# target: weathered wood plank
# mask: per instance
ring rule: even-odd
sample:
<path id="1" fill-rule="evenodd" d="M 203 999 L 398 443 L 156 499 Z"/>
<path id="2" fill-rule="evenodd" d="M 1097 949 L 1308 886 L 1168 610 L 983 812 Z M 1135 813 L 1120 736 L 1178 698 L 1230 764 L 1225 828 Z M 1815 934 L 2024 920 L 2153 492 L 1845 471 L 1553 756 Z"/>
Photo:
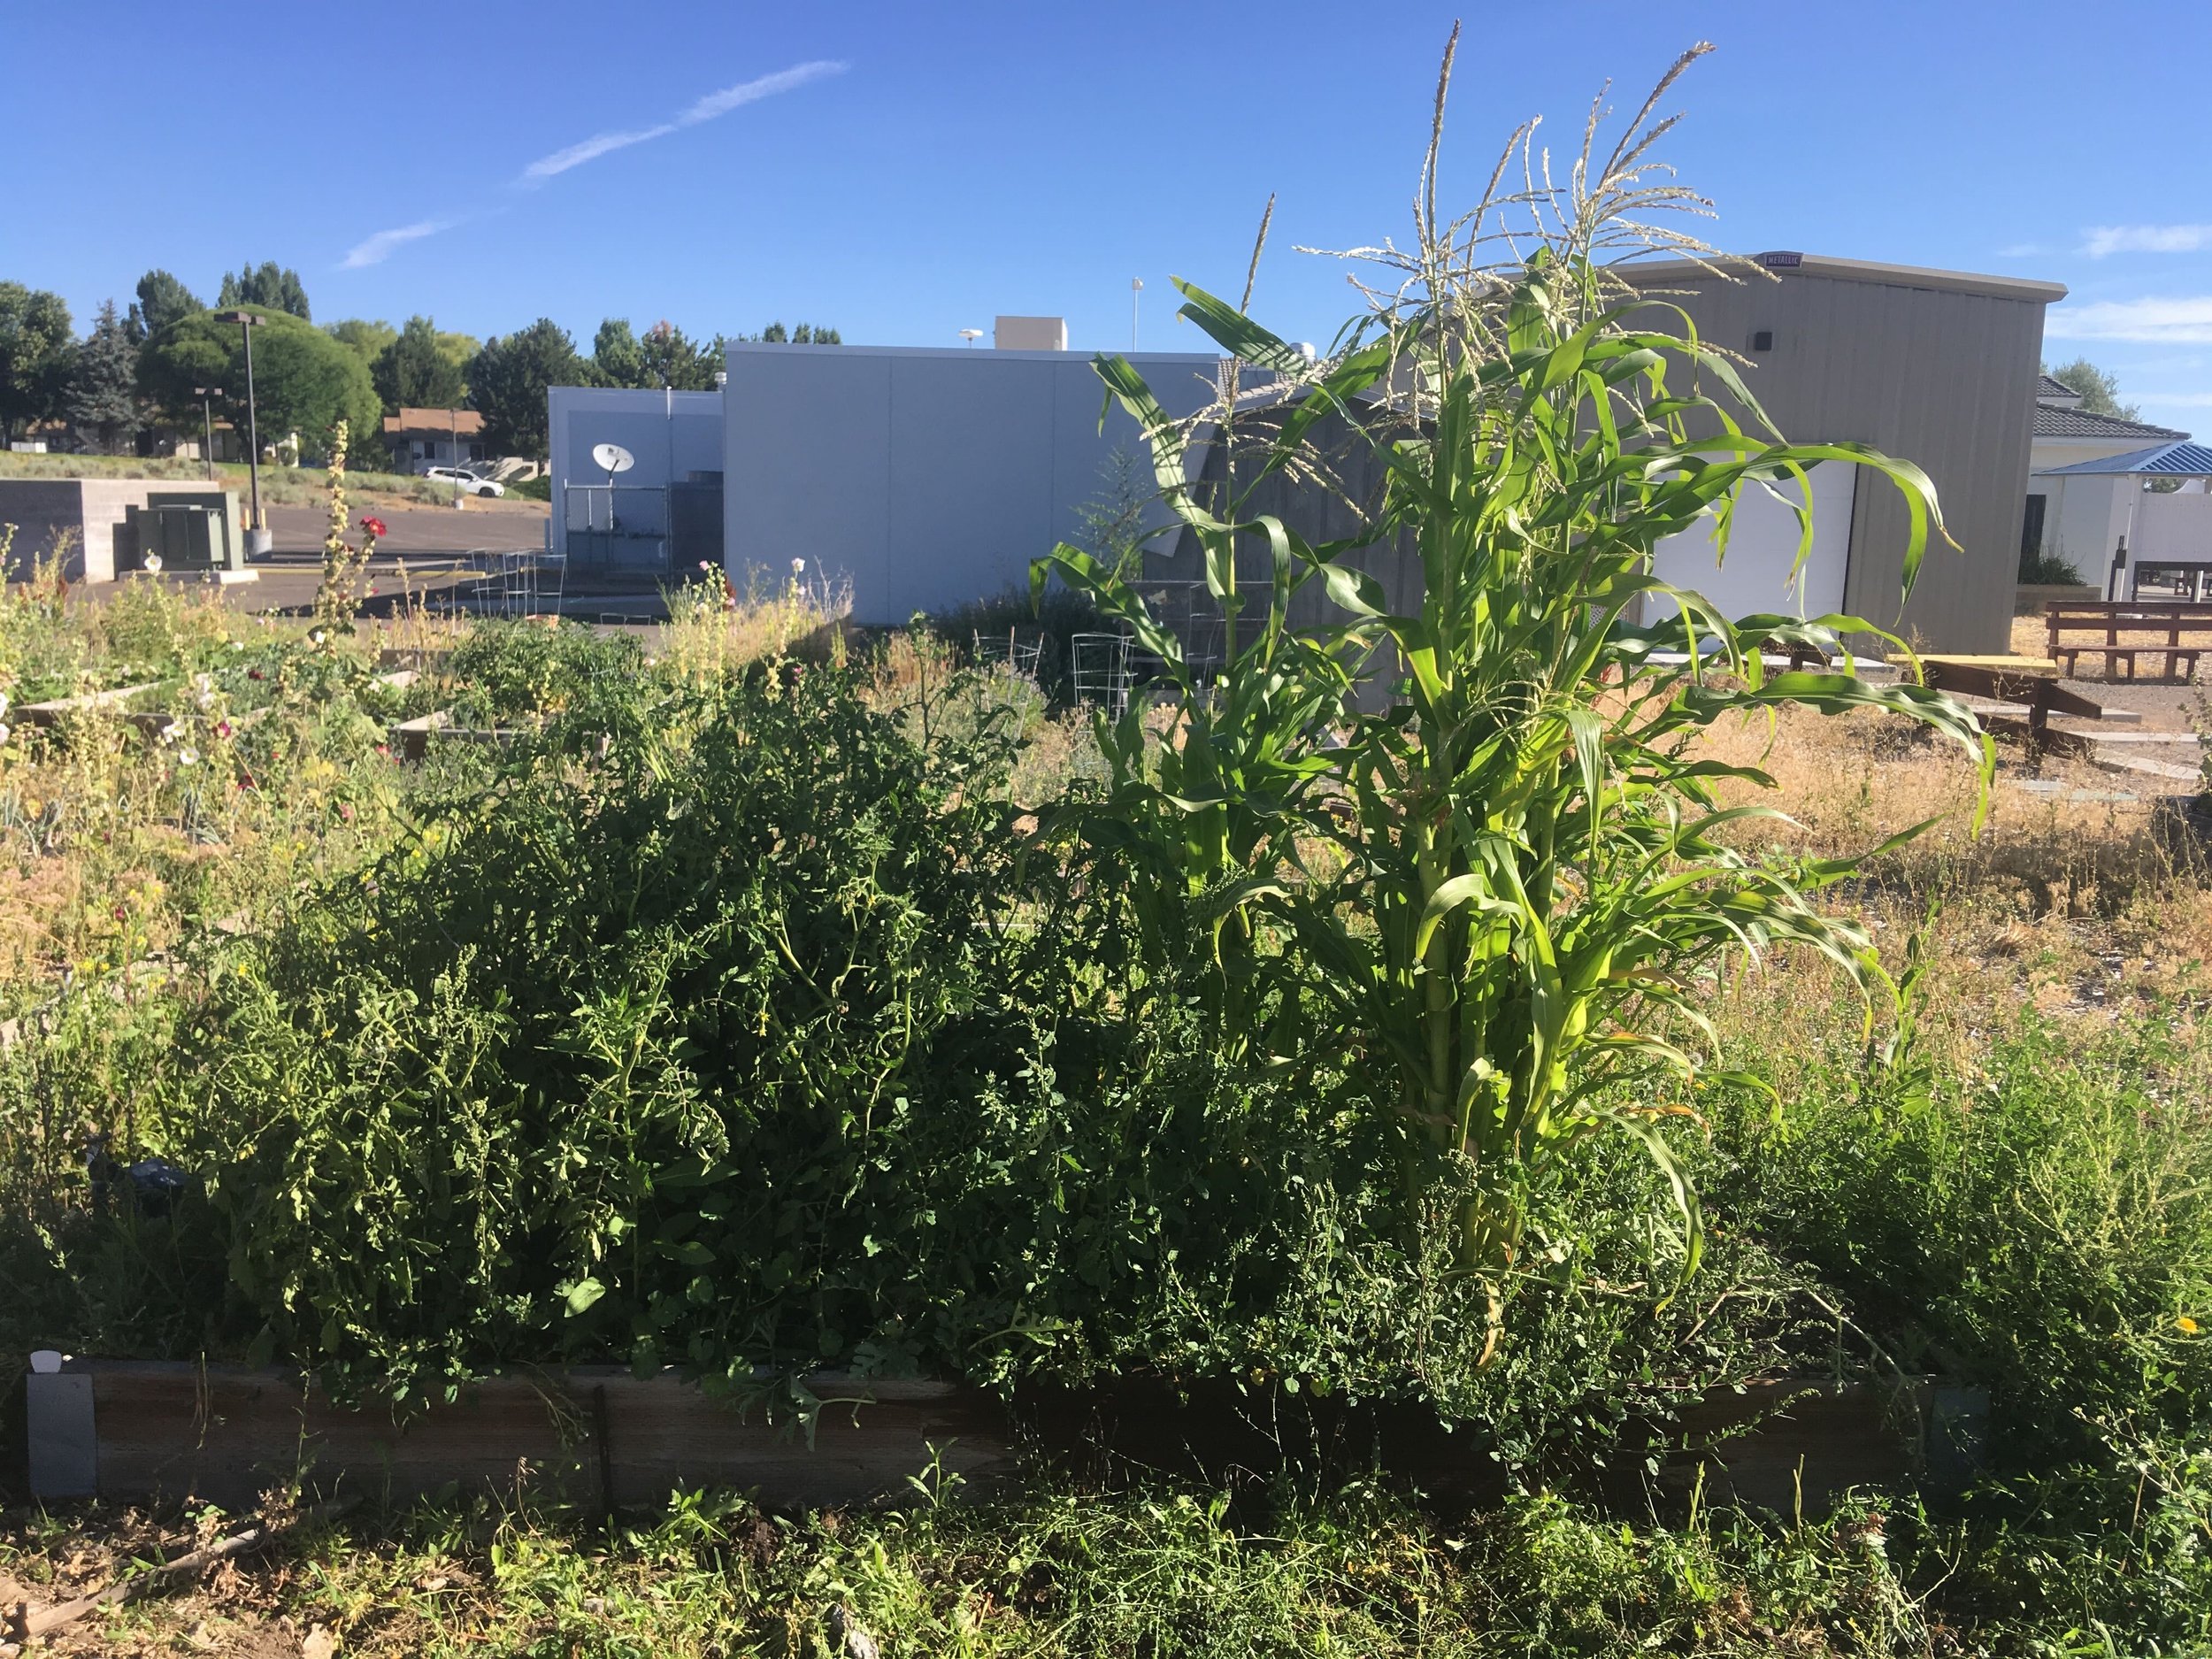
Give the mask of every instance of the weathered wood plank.
<path id="1" fill-rule="evenodd" d="M 91 1363 L 102 1497 L 116 1501 L 200 1495 L 236 1504 L 288 1479 L 403 1497 L 455 1484 L 477 1491 L 512 1487 L 519 1480 L 560 1487 L 580 1500 L 625 1506 L 662 1502 L 674 1487 L 717 1485 L 759 1488 L 764 1502 L 780 1507 L 850 1503 L 900 1488 L 942 1448 L 946 1466 L 979 1478 L 1011 1456 L 1001 1413 L 987 1397 L 946 1385 L 818 1379 L 817 1391 L 831 1403 L 819 1413 L 811 1445 L 793 1424 L 768 1424 L 757 1409 L 747 1415 L 671 1375 L 640 1381 L 626 1371 L 595 1370 L 485 1379 L 419 1414 L 397 1418 L 388 1408 L 343 1409 L 283 1371 L 176 1363 Z M 608 1435 L 603 1459 L 595 1430 L 603 1396 Z"/>
<path id="2" fill-rule="evenodd" d="M 1010 1475 L 1018 1430 L 996 1397 L 950 1384 L 810 1378 L 822 1406 L 810 1439 L 795 1425 L 743 1413 L 670 1373 L 641 1380 L 611 1367 L 489 1379 L 465 1388 L 456 1400 L 401 1419 L 387 1409 L 342 1409 L 282 1369 L 81 1360 L 67 1369 L 90 1377 L 98 1448 L 97 1494 L 109 1501 L 143 1502 L 196 1495 L 237 1507 L 282 1483 L 399 1500 L 449 1486 L 499 1493 L 524 1484 L 594 1507 L 654 1506 L 675 1490 L 719 1486 L 752 1490 L 772 1509 L 826 1508 L 898 1494 L 933 1460 L 979 1483 Z M 1702 1471 L 1709 1498 L 1817 1513 L 1850 1486 L 1957 1483 L 1978 1440 L 1983 1406 L 1962 1391 L 1798 1381 L 1715 1393 L 1673 1424 L 1657 1490 L 1683 1495 Z M 1042 1394 L 1024 1405 L 1021 1425 L 1048 1449 L 1232 1481 L 1266 1472 L 1288 1455 L 1380 1463 L 1432 1493 L 1494 1496 L 1501 1474 L 1470 1432 L 1455 1432 L 1419 1407 L 1342 1408 L 1312 1401 L 1194 1394 L 1140 1382 L 1120 1387 Z"/>

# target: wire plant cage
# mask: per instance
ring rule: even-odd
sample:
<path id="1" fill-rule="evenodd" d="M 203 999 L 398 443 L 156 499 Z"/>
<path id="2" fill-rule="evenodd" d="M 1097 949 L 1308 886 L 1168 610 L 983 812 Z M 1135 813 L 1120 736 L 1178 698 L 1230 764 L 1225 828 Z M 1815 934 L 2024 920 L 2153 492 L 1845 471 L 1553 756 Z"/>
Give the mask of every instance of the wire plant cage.
<path id="1" fill-rule="evenodd" d="M 1076 704 L 1101 707 L 1112 718 L 1118 718 L 1127 710 L 1131 683 L 1132 639 L 1126 633 L 1079 633 L 1071 636 L 1071 678 Z"/>
<path id="2" fill-rule="evenodd" d="M 1003 633 L 976 631 L 972 635 L 972 659 L 979 667 L 1004 666 L 1010 672 L 1041 681 L 1048 669 L 1049 638 L 1040 630 L 1025 634 L 1021 630 L 1010 628 Z"/>

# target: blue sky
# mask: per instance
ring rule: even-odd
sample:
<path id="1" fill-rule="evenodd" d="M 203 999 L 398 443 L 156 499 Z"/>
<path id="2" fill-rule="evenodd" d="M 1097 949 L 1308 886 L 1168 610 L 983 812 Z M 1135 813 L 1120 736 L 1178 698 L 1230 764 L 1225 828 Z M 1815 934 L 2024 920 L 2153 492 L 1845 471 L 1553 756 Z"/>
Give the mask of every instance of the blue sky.
<path id="1" fill-rule="evenodd" d="M 2212 4 L 1612 4 L 1247 3 L 677 4 L 631 0 L 398 9 L 309 4 L 219 21 L 203 7 L 0 2 L 0 128 L 8 134 L 0 276 L 59 290 L 81 319 L 161 265 L 210 298 L 225 268 L 273 258 L 301 271 L 319 320 L 422 313 L 479 336 L 551 315 L 586 342 L 601 317 L 669 318 L 696 335 L 810 319 L 870 343 L 945 344 L 1001 311 L 1064 313 L 1078 348 L 1128 346 L 1131 278 L 1143 278 L 1142 346 L 1195 348 L 1194 331 L 1171 321 L 1171 273 L 1233 291 L 1269 191 L 1280 197 L 1254 311 L 1287 336 L 1325 340 L 1355 303 L 1340 264 L 1294 252 L 1404 236 L 1439 50 L 1454 16 L 1466 15 L 1444 180 L 1448 198 L 1471 196 L 1512 124 L 1536 112 L 1563 150 L 1601 81 L 1631 107 L 1678 50 L 1701 37 L 1718 46 L 1670 100 L 1688 117 L 1666 152 L 1720 210 L 1714 241 L 2056 279 L 2073 296 L 2052 313 L 2047 356 L 2086 354 L 2116 369 L 2148 419 L 2212 431 L 2212 191 L 2202 186 Z"/>

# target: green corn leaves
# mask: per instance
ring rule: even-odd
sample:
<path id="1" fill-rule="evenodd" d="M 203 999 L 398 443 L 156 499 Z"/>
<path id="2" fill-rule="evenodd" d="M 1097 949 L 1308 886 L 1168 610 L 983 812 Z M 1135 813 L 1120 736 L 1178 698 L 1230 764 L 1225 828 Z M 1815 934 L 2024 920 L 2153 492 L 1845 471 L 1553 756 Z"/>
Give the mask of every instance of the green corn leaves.
<path id="1" fill-rule="evenodd" d="M 1536 258 L 1505 279 L 1386 311 L 1333 363 L 1313 365 L 1233 307 L 1187 284 L 1183 315 L 1284 388 L 1273 419 L 1245 422 L 1226 483 L 1202 502 L 1186 444 L 1125 361 L 1101 359 L 1102 380 L 1150 436 L 1164 496 L 1197 542 L 1233 641 L 1220 678 L 1201 684 L 1133 588 L 1066 547 L 1036 565 L 1087 591 L 1167 665 L 1173 718 L 1128 718 L 1105 733 L 1118 787 L 1085 820 L 1093 847 L 1150 841 L 1133 864 L 1165 898 L 1141 906 L 1170 944 L 1174 926 L 1210 927 L 1223 1044 L 1273 1066 L 1384 1064 L 1413 1200 L 1440 1179 L 1463 1181 L 1461 1267 L 1497 1283 L 1514 1267 L 1523 1225 L 1518 1195 L 1545 1164 L 1604 1133 L 1643 1145 L 1665 1176 L 1685 1276 L 1701 1253 L 1700 1209 L 1664 1127 L 1695 1117 L 1695 1090 L 1718 1071 L 1697 1002 L 1719 958 L 1788 945 L 1823 955 L 1872 1002 L 1894 992 L 1863 929 L 1809 898 L 1859 865 L 1752 855 L 1732 834 L 1768 809 L 1723 803 L 1718 786 L 1770 787 L 1757 770 L 1696 758 L 1686 743 L 1722 718 L 1783 707 L 1889 713 L 1930 726 L 1989 776 L 1991 745 L 1965 708 L 1918 685 L 1771 665 L 1795 649 L 1841 659 L 1842 641 L 1887 638 L 1856 617 L 1735 618 L 1652 574 L 1657 543 L 1709 520 L 1724 555 L 1741 491 L 1769 488 L 1800 515 L 1793 570 L 1811 553 L 1808 468 L 1857 465 L 1896 488 L 1907 507 L 1906 586 L 1943 528 L 1932 484 L 1916 465 L 1852 443 L 1793 444 L 1737 423 L 1765 419 L 1732 363 L 1691 334 L 1654 332 L 1651 305 L 1606 305 L 1586 253 Z M 1365 445 L 1386 484 L 1357 541 L 1315 547 L 1287 515 L 1256 509 L 1267 481 L 1294 475 L 1325 421 Z M 1406 546 L 1417 554 L 1418 591 L 1395 593 L 1356 559 L 1359 544 Z M 1266 539 L 1269 579 L 1239 592 L 1234 550 Z M 1313 585 L 1335 620 L 1294 626 L 1292 603 Z"/>

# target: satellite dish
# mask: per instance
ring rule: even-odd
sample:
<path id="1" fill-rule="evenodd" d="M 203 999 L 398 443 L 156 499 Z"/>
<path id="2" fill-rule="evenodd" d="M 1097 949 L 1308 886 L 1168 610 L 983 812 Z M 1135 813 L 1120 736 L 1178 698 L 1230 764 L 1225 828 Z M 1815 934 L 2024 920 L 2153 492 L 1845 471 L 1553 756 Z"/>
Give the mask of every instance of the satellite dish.
<path id="1" fill-rule="evenodd" d="M 632 469 L 635 464 L 634 457 L 622 446 L 610 442 L 602 442 L 594 447 L 592 453 L 595 464 L 611 476 Z"/>

